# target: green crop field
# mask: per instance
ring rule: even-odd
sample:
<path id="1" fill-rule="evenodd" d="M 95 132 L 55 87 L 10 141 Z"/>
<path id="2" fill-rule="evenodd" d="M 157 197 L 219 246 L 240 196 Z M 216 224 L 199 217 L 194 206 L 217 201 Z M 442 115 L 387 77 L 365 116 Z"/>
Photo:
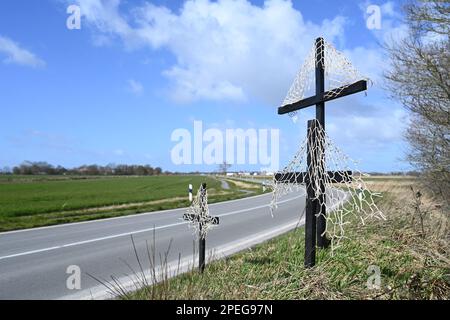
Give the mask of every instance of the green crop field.
<path id="1" fill-rule="evenodd" d="M 153 176 L 151 177 L 122 177 L 112 178 L 51 180 L 45 181 L 27 181 L 23 182 L 23 178 L 15 182 L 0 183 L 0 216 L 18 216 L 39 213 L 46 213 L 65 210 L 83 209 L 111 205 L 117 205 L 135 202 L 142 202 L 174 197 L 187 196 L 188 183 L 198 186 L 204 178 L 197 176 Z M 219 187 L 219 181 L 208 179 L 210 189 Z"/>
<path id="2" fill-rule="evenodd" d="M 197 176 L 188 175 L 184 176 L 115 177 L 16 176 L 0 176 L 0 231 L 102 218 L 135 213 L 188 206 L 188 185 L 193 184 L 195 191 L 203 181 L 207 183 L 211 202 L 237 198 L 245 196 L 234 185 L 228 190 L 222 190 L 220 181 L 208 176 Z"/>

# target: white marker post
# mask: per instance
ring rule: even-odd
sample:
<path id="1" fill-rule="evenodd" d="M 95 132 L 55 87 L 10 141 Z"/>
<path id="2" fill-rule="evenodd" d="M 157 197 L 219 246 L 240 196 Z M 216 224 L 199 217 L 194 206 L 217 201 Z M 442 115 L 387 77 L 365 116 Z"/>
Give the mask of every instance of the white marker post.
<path id="1" fill-rule="evenodd" d="M 361 183 L 358 185 L 357 192 L 358 198 L 359 200 L 360 208 L 362 208 L 363 194 L 364 189 L 363 188 L 362 184 Z"/>
<path id="2" fill-rule="evenodd" d="M 189 184 L 189 201 L 192 202 L 193 200 L 193 196 L 192 192 L 193 188 L 192 184 Z"/>

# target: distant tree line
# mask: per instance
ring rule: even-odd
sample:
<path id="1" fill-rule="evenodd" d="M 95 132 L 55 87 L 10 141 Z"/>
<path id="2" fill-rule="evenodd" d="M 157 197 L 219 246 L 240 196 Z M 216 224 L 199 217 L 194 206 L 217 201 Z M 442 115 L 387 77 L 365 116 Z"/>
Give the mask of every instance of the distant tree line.
<path id="1" fill-rule="evenodd" d="M 422 174 L 418 171 L 411 170 L 413 171 L 394 171 L 386 173 L 387 172 L 368 172 L 369 175 L 374 176 L 407 176 L 420 177 L 421 175 Z"/>
<path id="2" fill-rule="evenodd" d="M 109 164 L 105 166 L 95 165 L 84 165 L 74 168 L 68 169 L 62 166 L 54 166 L 46 162 L 40 162 L 24 161 L 21 165 L 13 167 L 14 168 L 6 167 L 0 168 L 0 174 L 33 175 L 86 175 L 99 176 L 103 175 L 120 176 L 134 175 L 141 176 L 166 175 L 189 174 L 197 175 L 202 174 L 208 174 L 208 172 L 199 172 L 199 171 L 184 173 L 164 171 L 159 167 L 153 167 L 149 165 L 143 165 Z M 415 171 L 400 172 L 369 172 L 367 173 L 373 176 L 383 176 L 387 175 L 404 176 L 420 176 L 420 172 Z M 223 170 L 218 173 L 224 173 Z"/>
<path id="3" fill-rule="evenodd" d="M 167 175 L 172 173 L 168 171 L 163 172 L 162 168 L 158 167 L 153 167 L 149 165 L 143 165 L 109 164 L 105 166 L 97 165 L 84 165 L 74 168 L 69 169 L 62 166 L 54 166 L 46 162 L 38 162 L 24 161 L 21 165 L 13 167 L 12 169 L 6 167 L 0 170 L 0 173 L 5 174 L 30 175 L 118 175 L 116 176 L 125 175 L 130 175 L 149 176 L 166 174 Z"/>

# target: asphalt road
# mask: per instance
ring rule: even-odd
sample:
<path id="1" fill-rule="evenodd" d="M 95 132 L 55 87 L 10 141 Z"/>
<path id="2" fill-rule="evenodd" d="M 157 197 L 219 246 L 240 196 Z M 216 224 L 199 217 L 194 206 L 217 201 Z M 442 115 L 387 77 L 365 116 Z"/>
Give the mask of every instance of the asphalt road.
<path id="1" fill-rule="evenodd" d="M 111 276 L 118 278 L 121 284 L 128 289 L 133 289 L 133 270 L 139 270 L 131 239 L 132 235 L 144 269 L 149 269 L 146 241 L 151 246 L 155 237 L 154 245 L 157 257 L 168 252 L 167 259 L 171 272 L 185 271 L 193 265 L 193 249 L 197 248 L 192 231 L 181 218 L 186 209 L 177 209 L 102 220 L 12 232 L 0 233 L 0 299 L 102 299 L 111 297 L 106 287 L 93 278 L 111 280 Z M 216 259 L 252 246 L 294 228 L 304 222 L 299 220 L 303 212 L 305 199 L 297 193 L 283 198 L 273 218 L 270 213 L 269 206 L 272 194 L 267 194 L 248 198 L 209 205 L 211 215 L 220 216 L 220 225 L 209 232 L 207 239 L 208 257 Z M 81 271 L 81 289 L 68 289 L 67 280 L 71 274 L 67 273 L 68 266 L 78 266 Z"/>

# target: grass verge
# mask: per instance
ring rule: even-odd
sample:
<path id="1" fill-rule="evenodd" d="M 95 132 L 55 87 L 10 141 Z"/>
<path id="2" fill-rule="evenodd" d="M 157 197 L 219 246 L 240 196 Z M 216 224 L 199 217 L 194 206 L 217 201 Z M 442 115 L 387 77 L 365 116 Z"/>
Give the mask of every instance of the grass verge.
<path id="1" fill-rule="evenodd" d="M 216 261 L 208 265 L 205 273 L 201 275 L 194 271 L 170 279 L 164 278 L 158 285 L 144 286 L 135 292 L 118 295 L 123 299 L 448 299 L 450 295 L 450 283 L 449 212 L 447 207 L 420 191 L 417 180 L 405 179 L 369 179 L 367 182 L 374 191 L 382 192 L 383 196 L 377 204 L 387 217 L 387 221 L 375 220 L 363 227 L 355 221 L 348 225 L 346 233 L 349 237 L 333 254 L 328 250 L 318 250 L 316 267 L 309 269 L 303 268 L 304 244 L 304 232 L 301 228 L 228 258 Z M 377 289 L 369 289 L 367 284 L 373 274 L 371 265 L 380 270 L 381 286 Z"/>

